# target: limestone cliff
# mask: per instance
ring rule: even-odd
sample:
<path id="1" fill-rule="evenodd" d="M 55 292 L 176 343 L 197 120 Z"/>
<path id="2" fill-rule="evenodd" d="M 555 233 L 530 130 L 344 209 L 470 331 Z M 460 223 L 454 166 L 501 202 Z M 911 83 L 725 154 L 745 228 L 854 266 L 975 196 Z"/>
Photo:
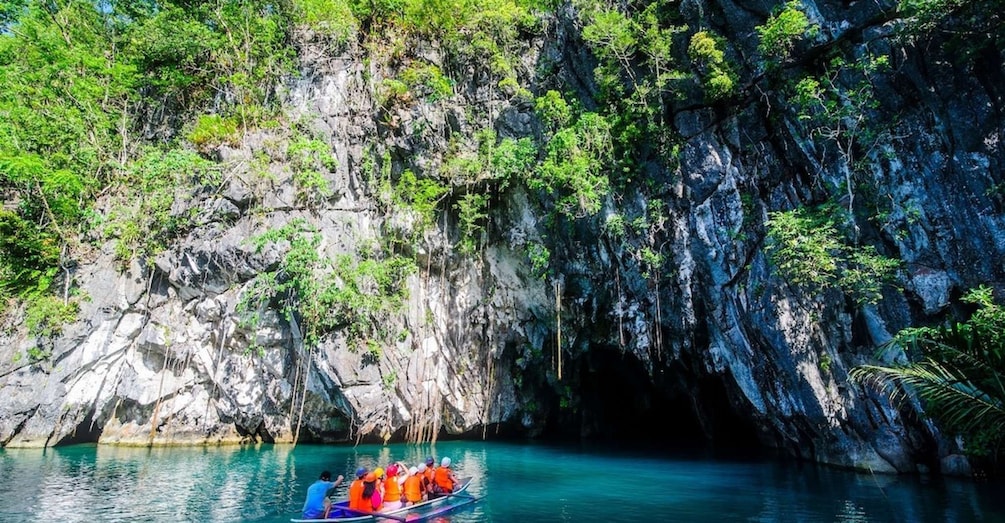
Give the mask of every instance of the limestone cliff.
<path id="1" fill-rule="evenodd" d="M 663 117 L 680 139 L 672 162 L 655 153 L 638 163 L 645 179 L 626 180 L 604 198 L 600 211 L 574 220 L 558 217 L 556 196 L 518 183 L 452 177 L 428 229 L 412 214 L 390 211 L 381 183 L 409 173 L 446 180 L 454 158 L 478 158 L 478 133 L 490 128 L 498 139 L 540 138 L 547 131 L 531 100 L 500 85 L 486 64 L 458 59 L 433 41 L 413 40 L 402 54 L 387 57 L 355 41 L 342 46 L 308 32 L 299 36 L 300 77 L 284 82 L 288 121 L 304 122 L 330 146 L 336 160 L 324 174 L 332 193 L 320 196 L 298 192 L 283 130 L 260 130 L 210 152 L 225 172 L 221 185 L 178 202 L 176 213 L 197 212 L 200 225 L 162 254 L 121 267 L 108 244 L 74 269 L 84 296 L 80 319 L 53 342 L 52 359 L 41 364 L 13 363 L 15 354 L 39 343 L 14 326 L 2 336 L 0 441 L 6 446 L 39 446 L 81 441 L 130 444 L 187 444 L 260 440 L 282 442 L 561 433 L 584 437 L 625 437 L 669 421 L 673 432 L 650 436 L 671 445 L 695 440 L 734 444 L 744 439 L 809 460 L 879 472 L 914 472 L 920 467 L 953 472 L 959 449 L 933 426 L 890 405 L 885 398 L 848 380 L 849 367 L 871 360 L 876 347 L 904 326 L 942 318 L 962 291 L 983 282 L 1002 287 L 1005 222 L 1002 198 L 1005 83 L 1003 50 L 990 42 L 965 55 L 937 37 L 906 41 L 895 33 L 895 2 L 805 1 L 805 11 L 819 30 L 770 71 L 758 59 L 757 28 L 770 19 L 773 2 L 669 1 L 685 40 L 701 29 L 720 35 L 738 85 L 732 96 L 710 101 L 701 91 L 702 60 L 678 59 L 694 79 L 663 107 Z M 362 253 L 387 236 L 420 238 L 402 247 L 418 269 L 406 277 L 404 307 L 375 317 L 380 333 L 363 342 L 343 328 L 306 343 L 303 319 L 274 300 L 257 309 L 252 322 L 240 303 L 263 274 L 274 274 L 292 245 L 279 240 L 258 248 L 251 239 L 300 219 L 318 233 L 322 259 Z M 824 202 L 835 195 L 839 205 L 853 209 L 854 240 L 903 262 L 903 270 L 875 304 L 854 300 L 836 288 L 809 291 L 782 278 L 765 256 L 766 223 L 771 212 Z M 856 108 L 885 123 L 879 136 L 850 143 L 792 112 L 786 82 L 804 72 L 853 83 L 852 72 L 829 68 L 832 56 L 886 56 L 890 69 L 870 76 L 876 104 Z M 567 4 L 522 36 L 514 76 L 535 96 L 551 89 L 574 93 L 588 110 L 602 97 L 578 11 Z M 426 96 L 416 88 L 395 98 L 384 89 L 412 61 L 437 65 L 454 79 L 449 97 Z M 473 251 L 462 251 L 458 202 L 475 187 L 490 187 L 490 203 Z M 611 234 L 611 220 L 642 218 L 620 235 Z M 543 265 L 532 257 L 539 246 L 551 253 Z"/>

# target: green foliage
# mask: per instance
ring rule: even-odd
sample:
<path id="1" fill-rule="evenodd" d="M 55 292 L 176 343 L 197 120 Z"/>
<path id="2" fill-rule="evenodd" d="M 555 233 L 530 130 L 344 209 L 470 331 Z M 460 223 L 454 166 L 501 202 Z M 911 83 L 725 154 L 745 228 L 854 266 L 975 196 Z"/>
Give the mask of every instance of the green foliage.
<path id="1" fill-rule="evenodd" d="M 550 262 L 551 255 L 550 251 L 544 244 L 534 242 L 528 245 L 527 250 L 528 257 L 531 264 L 532 271 L 539 277 L 543 277 L 547 273 Z"/>
<path id="2" fill-rule="evenodd" d="M 407 105 L 412 103 L 413 97 L 408 85 L 404 82 L 395 78 L 389 78 L 382 81 L 378 93 L 378 100 L 381 106 L 388 107 L 398 105 Z"/>
<path id="3" fill-rule="evenodd" d="M 512 77 L 506 77 L 498 82 L 498 88 L 508 96 L 523 102 L 528 102 L 533 101 L 534 97 L 532 92 L 528 89 L 520 85 L 516 79 Z"/>
<path id="4" fill-rule="evenodd" d="M 4 0 L 0 2 L 0 32 L 6 32 L 10 25 L 16 22 L 22 16 L 28 5 L 28 0 Z"/>
<path id="5" fill-rule="evenodd" d="M 536 161 L 537 149 L 531 138 L 512 139 L 508 138 L 498 141 L 494 130 L 486 129 L 476 133 L 477 151 L 460 151 L 445 160 L 439 174 L 453 185 L 465 185 L 472 186 L 489 181 L 492 189 L 504 190 L 512 180 L 523 180 L 533 168 Z"/>
<path id="6" fill-rule="evenodd" d="M 899 402 L 914 394 L 922 400 L 925 411 L 946 429 L 964 437 L 967 452 L 973 456 L 997 459 L 1003 452 L 1002 442 L 1005 435 L 1005 318 L 1005 309 L 993 301 L 991 288 L 982 286 L 967 293 L 962 301 L 975 305 L 977 310 L 965 321 L 954 321 L 945 326 L 908 328 L 903 330 L 889 343 L 881 347 L 881 355 L 906 351 L 914 360 L 890 366 L 864 365 L 853 368 L 849 375 L 856 381 L 878 385 L 890 395 L 893 401 Z"/>
<path id="7" fill-rule="evenodd" d="M 335 257 L 332 274 L 324 280 L 328 284 L 320 298 L 321 307 L 327 311 L 327 317 L 333 326 L 345 326 L 348 338 L 356 340 L 378 336 L 382 339 L 390 339 L 392 333 L 384 332 L 382 327 L 387 321 L 389 313 L 399 311 L 408 295 L 405 283 L 408 276 L 416 272 L 417 268 L 413 260 L 400 256 L 387 256 L 378 258 L 366 256 L 358 260 L 347 254 Z"/>
<path id="8" fill-rule="evenodd" d="M 490 163 L 492 171 L 492 178 L 499 182 L 500 189 L 504 189 L 508 184 L 510 180 L 521 179 L 532 169 L 536 160 L 537 148 L 530 138 L 515 139 L 511 138 L 505 138 L 492 150 Z"/>
<path id="9" fill-rule="evenodd" d="M 39 338 L 50 339 L 59 335 L 64 325 L 76 320 L 79 308 L 76 302 L 72 301 L 65 302 L 53 296 L 46 295 L 36 297 L 28 301 L 28 306 L 26 310 L 25 325 L 28 330 L 29 335 Z M 36 356 L 32 359 L 41 359 Z"/>
<path id="10" fill-rule="evenodd" d="M 407 170 L 402 173 L 392 193 L 393 202 L 396 208 L 414 215 L 417 232 L 423 232 L 435 223 L 435 211 L 439 203 L 450 189 L 429 178 L 418 178 L 411 170 Z"/>
<path id="11" fill-rule="evenodd" d="M 649 70 L 648 76 L 651 80 L 653 88 L 658 92 L 667 92 L 671 87 L 673 82 L 685 79 L 687 75 L 676 69 L 676 61 L 674 57 L 676 46 L 674 39 L 686 32 L 687 26 L 670 24 L 665 18 L 668 11 L 664 2 L 658 1 L 650 3 L 637 17 L 639 33 L 638 39 L 640 51 Z"/>
<path id="12" fill-rule="evenodd" d="M 576 0 L 573 4 L 577 7 L 583 26 L 583 38 L 600 61 L 595 77 L 607 101 L 615 105 L 625 102 L 644 113 L 657 112 L 665 104 L 661 97 L 669 92 L 673 82 L 685 78 L 685 74 L 677 70 L 674 57 L 676 47 L 675 38 L 686 31 L 688 27 L 675 24 L 673 19 L 675 8 L 672 1 L 660 0 L 626 5 L 621 9 L 613 4 L 591 0 Z"/>
<path id="13" fill-rule="evenodd" d="M 580 217 L 596 214 L 611 187 L 605 171 L 605 166 L 613 157 L 613 141 L 611 135 L 611 123 L 598 113 L 584 113 L 569 127 L 561 128 L 552 135 L 545 146 L 545 158 L 527 179 L 528 188 L 542 190 L 557 197 L 555 204 L 560 213 L 570 217 Z"/>
<path id="14" fill-rule="evenodd" d="M 423 99 L 429 102 L 433 102 L 453 96 L 453 82 L 443 74 L 439 67 L 423 61 L 415 61 L 403 70 L 397 78 L 387 78 L 382 81 L 379 90 L 379 100 L 381 105 L 388 106 L 397 104 L 406 105 L 410 104 L 417 99 Z"/>
<path id="15" fill-rule="evenodd" d="M 294 23 L 303 24 L 315 31 L 331 37 L 335 43 L 343 45 L 359 31 L 359 22 L 353 13 L 350 3 L 343 0 L 293 0 Z"/>
<path id="16" fill-rule="evenodd" d="M 711 100 L 719 100 L 727 98 L 734 94 L 736 90 L 737 76 L 725 57 L 725 53 L 722 49 L 724 44 L 721 38 L 708 31 L 699 31 L 692 36 L 688 50 L 689 56 L 701 71 L 702 81 L 706 91 L 706 97 Z"/>
<path id="17" fill-rule="evenodd" d="M 823 372 L 829 372 L 833 364 L 833 360 L 828 352 L 824 352 L 820 354 L 818 362 L 818 368 Z"/>
<path id="18" fill-rule="evenodd" d="M 338 163 L 332 152 L 330 146 L 320 139 L 298 135 L 293 138 L 287 149 L 287 158 L 293 171 L 293 179 L 297 189 L 297 197 L 299 201 L 311 205 L 317 205 L 333 194 L 330 184 L 325 175 L 335 169 Z"/>
<path id="19" fill-rule="evenodd" d="M 828 65 L 824 75 L 817 77 L 804 77 L 795 86 L 792 104 L 798 113 L 798 117 L 814 134 L 842 144 L 861 142 L 867 143 L 877 138 L 877 131 L 868 125 L 869 112 L 879 107 L 871 81 L 871 75 L 888 68 L 888 57 L 865 56 L 851 64 L 840 58 L 835 58 Z M 842 79 L 857 78 L 857 82 L 851 85 L 842 85 Z M 841 149 L 847 149 L 850 145 L 844 145 Z"/>
<path id="20" fill-rule="evenodd" d="M 238 129 L 239 123 L 236 119 L 215 114 L 199 115 L 191 130 L 187 133 L 186 138 L 194 145 L 202 151 L 210 150 L 223 145 L 236 145 L 241 136 Z"/>
<path id="21" fill-rule="evenodd" d="M 214 3 L 142 4 L 111 4 L 112 11 L 124 22 L 124 57 L 140 68 L 145 93 L 156 99 L 167 96 L 185 108 L 204 106 L 214 96 L 223 94 L 230 103 L 221 108 L 225 116 L 234 116 L 242 127 L 256 125 L 269 115 L 275 79 L 293 71 L 293 50 L 287 42 L 292 23 L 313 23 L 320 29 L 326 22 L 346 15 L 337 2 L 321 6 L 322 0 L 307 0 L 291 3 L 269 3 L 256 0 L 224 0 Z M 143 6 L 138 10 L 129 11 L 131 6 Z M 330 7 L 333 11 L 321 13 Z"/>
<path id="22" fill-rule="evenodd" d="M 567 126 L 572 118 L 572 111 L 562 94 L 554 90 L 549 90 L 543 95 L 539 97 L 535 100 L 535 110 L 537 114 L 542 121 L 552 132 L 556 131 Z"/>
<path id="23" fill-rule="evenodd" d="M 352 8 L 358 19 L 366 25 L 383 28 L 376 34 L 391 35 L 401 33 L 437 40 L 452 57 L 460 60 L 483 65 L 487 71 L 498 78 L 513 78 L 514 74 L 512 65 L 524 43 L 522 35 L 540 31 L 539 10 L 548 3 L 537 0 L 387 0 L 371 1 L 353 0 Z"/>
<path id="24" fill-rule="evenodd" d="M 470 254 L 476 251 L 478 245 L 479 235 L 486 229 L 482 223 L 488 216 L 486 210 L 489 199 L 488 195 L 467 193 L 454 205 L 458 212 L 459 227 L 461 235 L 461 239 L 459 243 L 459 251 L 463 254 Z"/>
<path id="25" fill-rule="evenodd" d="M 3 5 L 4 24 L 16 25 L 14 30 L 0 32 L 0 185 L 6 204 L 0 215 L 0 273 L 4 292 L 30 298 L 48 292 L 62 264 L 72 256 L 78 229 L 94 196 L 110 179 L 123 145 L 120 125 L 128 120 L 127 113 L 136 79 L 135 67 L 119 62 L 110 50 L 114 33 L 91 3 L 69 2 L 63 4 L 15 3 Z"/>
<path id="26" fill-rule="evenodd" d="M 600 105 L 595 112 L 604 116 L 610 124 L 614 150 L 608 172 L 611 182 L 617 186 L 642 179 L 638 172 L 640 159 L 655 154 L 661 160 L 671 163 L 679 136 L 666 119 L 672 113 L 671 104 L 679 100 L 685 91 L 676 87 L 691 76 L 680 70 L 677 59 L 688 42 L 682 39 L 689 27 L 680 24 L 679 4 L 671 0 L 655 0 L 621 4 L 592 0 L 574 0 L 583 30 L 584 39 L 592 52 L 598 57 L 599 64 L 594 71 L 594 78 L 600 90 Z M 724 93 L 731 89 L 721 81 L 733 76 L 710 77 L 710 85 Z M 725 72 L 726 68 L 720 65 L 717 72 Z"/>
<path id="27" fill-rule="evenodd" d="M 411 64 L 401 74 L 402 81 L 414 92 L 420 97 L 432 102 L 450 97 L 453 93 L 453 82 L 443 74 L 439 67 L 432 64 L 417 61 Z"/>
<path id="28" fill-rule="evenodd" d="M 643 277 L 650 279 L 658 276 L 659 272 L 664 261 L 663 255 L 648 247 L 642 247 L 639 251 L 638 255 Z"/>
<path id="29" fill-rule="evenodd" d="M 280 228 L 271 230 L 252 239 L 257 251 L 274 242 L 288 246 L 286 255 L 275 270 L 260 274 L 247 289 L 238 306 L 238 312 L 244 315 L 252 326 L 260 308 L 277 303 L 288 318 L 296 319 L 300 324 L 306 346 L 312 347 L 325 335 L 341 330 L 349 340 L 361 346 L 370 346 L 375 337 L 383 339 L 391 335 L 381 329 L 391 312 L 398 311 L 407 297 L 406 278 L 417 270 L 414 261 L 400 256 L 381 256 L 377 253 L 341 254 L 329 259 L 320 253 L 321 235 L 302 220 L 296 220 Z"/>
<path id="30" fill-rule="evenodd" d="M 913 40 L 926 39 L 944 39 L 946 44 L 940 44 L 947 56 L 953 56 L 957 65 L 964 66 L 973 66 L 975 58 L 985 51 L 996 52 L 1005 46 L 1005 24 L 1003 18 L 1005 11 L 1001 0 L 901 0 L 898 4 L 898 13 L 900 17 L 898 29 L 899 34 Z"/>
<path id="31" fill-rule="evenodd" d="M 222 181 L 219 169 L 213 164 L 193 152 L 175 149 L 146 148 L 138 158 L 123 170 L 119 192 L 112 195 L 110 210 L 103 225 L 103 234 L 115 240 L 115 253 L 120 260 L 127 261 L 137 257 L 150 257 L 166 247 L 168 241 L 191 230 L 195 226 L 198 209 L 190 205 L 200 188 L 217 184 Z"/>
<path id="32" fill-rule="evenodd" d="M 815 210 L 801 208 L 788 211 L 770 213 L 767 224 L 768 238 L 765 249 L 770 261 L 783 277 L 793 284 L 817 291 L 834 285 L 860 303 L 876 303 L 882 296 L 881 291 L 883 285 L 892 281 L 899 266 L 896 260 L 880 256 L 872 246 L 856 248 L 845 244 L 832 217 L 831 208 L 825 207 Z"/>
<path id="33" fill-rule="evenodd" d="M 35 222 L 26 220 L 14 212 L 0 209 L 0 294 L 20 295 L 46 293 L 57 275 L 60 258 L 60 239 L 48 231 L 41 230 Z"/>
<path id="34" fill-rule="evenodd" d="M 766 56 L 773 57 L 779 60 L 784 60 L 788 58 L 795 44 L 801 39 L 814 37 L 819 31 L 819 26 L 810 23 L 799 0 L 793 0 L 784 4 L 781 10 L 771 15 L 764 25 L 755 28 L 760 38 L 759 51 Z"/>
<path id="35" fill-rule="evenodd" d="M 617 63 L 627 68 L 631 68 L 631 62 L 636 50 L 638 43 L 636 35 L 638 31 L 637 24 L 625 14 L 615 9 L 601 9 L 593 12 L 590 23 L 583 28 L 582 35 L 583 39 L 594 51 L 600 60 L 610 63 Z"/>
<path id="36" fill-rule="evenodd" d="M 146 19 L 140 19 L 129 26 L 126 33 L 125 52 L 130 62 L 134 63 L 148 88 L 154 93 L 160 93 L 173 98 L 194 103 L 212 96 L 211 87 L 214 82 L 214 70 L 206 64 L 212 63 L 213 55 L 222 47 L 221 35 L 181 7 L 168 6 Z"/>
<path id="37" fill-rule="evenodd" d="M 821 76 L 803 78 L 794 87 L 789 106 L 796 112 L 797 117 L 809 136 L 821 138 L 823 144 L 830 147 L 824 154 L 837 153 L 832 156 L 838 160 L 837 171 L 844 174 L 844 190 L 849 212 L 853 211 L 855 181 L 853 175 L 860 167 L 858 156 L 864 150 L 866 156 L 888 138 L 888 132 L 882 128 L 883 124 L 871 118 L 879 104 L 872 83 L 872 76 L 888 67 L 888 57 L 865 55 L 850 63 L 839 57 L 832 59 Z"/>
<path id="38" fill-rule="evenodd" d="M 392 371 L 391 372 L 382 376 L 382 382 L 384 390 L 388 391 L 393 390 L 394 386 L 398 379 L 396 372 Z"/>
<path id="39" fill-rule="evenodd" d="M 602 231 L 607 235 L 615 239 L 620 239 L 625 237 L 627 228 L 625 218 L 622 214 L 610 214 L 606 219 L 602 227 Z"/>

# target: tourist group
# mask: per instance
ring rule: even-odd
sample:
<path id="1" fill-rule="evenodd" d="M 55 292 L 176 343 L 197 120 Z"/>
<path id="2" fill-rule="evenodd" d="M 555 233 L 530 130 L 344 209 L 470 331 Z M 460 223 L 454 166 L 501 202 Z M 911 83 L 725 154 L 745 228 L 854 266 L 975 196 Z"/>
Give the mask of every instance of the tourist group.
<path id="1" fill-rule="evenodd" d="M 428 457 L 424 463 L 410 467 L 401 462 L 389 464 L 386 469 L 378 467 L 371 471 L 364 467 L 357 468 L 354 479 L 349 487 L 347 508 L 354 513 L 373 513 L 393 510 L 452 493 L 459 482 L 451 468 L 451 459 L 445 456 L 436 467 L 434 458 Z M 308 489 L 302 512 L 304 519 L 327 519 L 333 504 L 332 498 L 336 487 L 343 482 L 344 476 L 340 475 L 332 482 L 330 471 L 324 471 Z"/>

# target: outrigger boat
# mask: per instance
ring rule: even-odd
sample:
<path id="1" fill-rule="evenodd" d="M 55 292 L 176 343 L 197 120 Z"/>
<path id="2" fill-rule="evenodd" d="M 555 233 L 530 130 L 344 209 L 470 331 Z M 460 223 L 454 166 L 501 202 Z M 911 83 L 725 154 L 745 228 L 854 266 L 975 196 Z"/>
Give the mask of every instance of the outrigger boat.
<path id="1" fill-rule="evenodd" d="M 461 479 L 457 488 L 454 492 L 412 505 L 384 512 L 366 512 L 353 510 L 348 508 L 348 501 L 342 501 L 333 504 L 326 519 L 290 519 L 291 523 L 369 523 L 380 520 L 395 520 L 403 523 L 420 521 L 474 502 L 480 499 L 464 493 L 473 478 L 467 477 Z"/>

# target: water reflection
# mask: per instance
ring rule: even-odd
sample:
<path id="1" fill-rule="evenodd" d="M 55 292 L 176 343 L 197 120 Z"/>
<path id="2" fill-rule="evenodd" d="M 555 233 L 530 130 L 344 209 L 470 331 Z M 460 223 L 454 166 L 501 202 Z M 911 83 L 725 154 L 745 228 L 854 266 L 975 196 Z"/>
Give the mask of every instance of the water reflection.
<path id="1" fill-rule="evenodd" d="M 412 445 L 308 446 L 276 446 L 149 449 L 83 446 L 43 450 L 13 449 L 0 451 L 0 521 L 14 523 L 33 521 L 184 521 L 285 523 L 299 514 L 306 488 L 324 470 L 348 476 L 360 465 L 371 468 L 398 461 L 416 465 L 428 457 L 451 457 L 456 474 L 475 478 L 469 493 L 482 498 L 478 503 L 435 517 L 437 523 L 511 522 L 515 521 L 597 523 L 654 521 L 856 522 L 879 521 L 928 522 L 1005 521 L 999 485 L 940 479 L 865 475 L 817 467 L 632 453 L 619 449 L 582 450 L 556 447 L 476 442 L 444 442 L 433 447 Z M 345 497 L 347 481 L 337 495 Z"/>

